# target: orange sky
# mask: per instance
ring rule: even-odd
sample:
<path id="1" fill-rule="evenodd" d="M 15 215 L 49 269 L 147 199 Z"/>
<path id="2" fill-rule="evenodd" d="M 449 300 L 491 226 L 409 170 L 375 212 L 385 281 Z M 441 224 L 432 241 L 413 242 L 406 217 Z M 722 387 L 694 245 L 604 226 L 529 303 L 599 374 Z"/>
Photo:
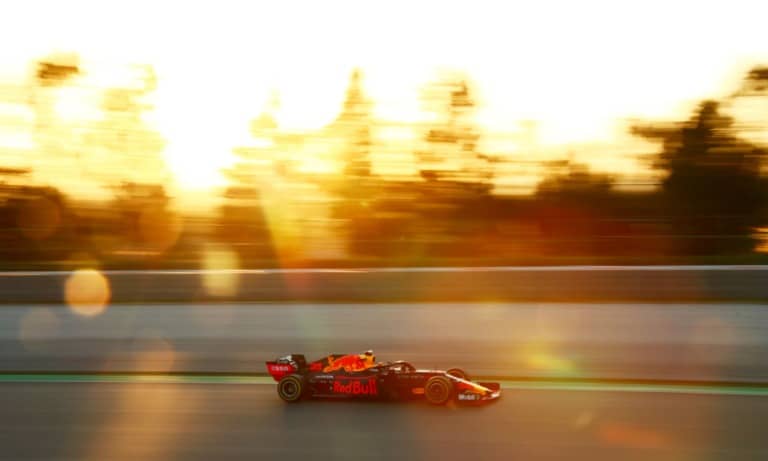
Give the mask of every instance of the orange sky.
<path id="1" fill-rule="evenodd" d="M 523 120 L 538 120 L 538 144 L 564 151 L 580 143 L 626 143 L 624 118 L 632 117 L 672 119 L 684 116 L 699 98 L 727 94 L 751 64 L 768 61 L 768 46 L 764 26 L 768 5 L 764 0 L 716 2 L 682 1 L 542 1 L 520 2 L 480 1 L 291 1 L 277 2 L 225 1 L 155 2 L 144 0 L 122 1 L 9 1 L 4 3 L 0 23 L 0 80 L 22 79 L 30 60 L 57 50 L 77 51 L 91 69 L 102 69 L 104 81 L 117 78 L 108 72 L 127 63 L 144 62 L 155 65 L 160 79 L 152 120 L 168 140 L 165 153 L 179 188 L 203 190 L 222 181 L 219 170 L 232 162 L 231 147 L 248 142 L 248 122 L 260 109 L 273 89 L 282 93 L 281 124 L 287 129 L 313 129 L 331 120 L 338 109 L 350 70 L 358 64 L 366 71 L 366 87 L 377 103 L 377 113 L 383 118 L 413 120 L 419 117 L 418 89 L 439 66 L 468 69 L 480 90 L 481 111 L 478 116 L 486 129 L 497 133 L 515 131 Z M 632 170 L 632 160 L 608 157 L 591 159 L 597 168 Z M 507 142 L 494 146 L 514 156 L 529 154 L 528 146 Z"/>

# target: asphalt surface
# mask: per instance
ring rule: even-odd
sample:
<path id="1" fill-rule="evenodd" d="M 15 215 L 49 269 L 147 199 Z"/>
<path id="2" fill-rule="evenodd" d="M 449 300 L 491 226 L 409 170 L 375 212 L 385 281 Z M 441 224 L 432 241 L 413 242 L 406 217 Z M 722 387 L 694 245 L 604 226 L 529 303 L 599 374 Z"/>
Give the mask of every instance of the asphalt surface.
<path id="1" fill-rule="evenodd" d="M 0 371 L 173 372 L 265 372 L 264 361 L 289 353 L 305 353 L 310 361 L 331 353 L 349 353 L 373 348 L 380 360 L 409 360 L 420 367 L 462 367 L 474 375 L 639 380 L 647 379 L 695 381 L 768 382 L 768 306 L 760 304 L 650 304 L 628 303 L 596 304 L 557 303 L 307 304 L 264 304 L 152 305 L 112 305 L 101 313 L 77 312 L 63 305 L 0 307 Z"/>
<path id="2" fill-rule="evenodd" d="M 756 396 L 541 390 L 506 390 L 501 400 L 486 406 L 459 406 L 433 407 L 421 402 L 402 404 L 362 402 L 317 401 L 288 405 L 278 399 L 273 385 L 182 384 L 98 384 L 0 383 L 0 459 L 12 461 L 33 460 L 241 460 L 408 459 L 591 460 L 768 460 L 768 444 L 763 423 L 768 415 L 768 398 Z"/>

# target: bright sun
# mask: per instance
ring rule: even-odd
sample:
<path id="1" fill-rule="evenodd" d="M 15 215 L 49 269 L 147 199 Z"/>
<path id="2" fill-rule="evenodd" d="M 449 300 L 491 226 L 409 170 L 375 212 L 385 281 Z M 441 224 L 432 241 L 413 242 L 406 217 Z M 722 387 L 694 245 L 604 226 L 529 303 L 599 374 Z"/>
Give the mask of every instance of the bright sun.
<path id="1" fill-rule="evenodd" d="M 30 61 L 54 50 L 70 50 L 97 61 L 153 64 L 158 74 L 154 122 L 167 142 L 164 155 L 179 187 L 189 190 L 203 190 L 227 184 L 221 170 L 236 162 L 232 149 L 250 143 L 248 122 L 261 111 L 271 91 L 281 92 L 280 128 L 309 131 L 330 121 L 338 109 L 351 68 L 360 65 L 378 112 L 402 121 L 412 117 L 418 87 L 435 67 L 465 68 L 476 82 L 488 127 L 498 132 L 513 129 L 522 120 L 540 121 L 537 143 L 550 146 L 589 141 L 615 142 L 613 122 L 622 117 L 677 117 L 694 100 L 726 93 L 734 78 L 751 64 L 768 56 L 768 41 L 764 41 L 762 19 L 768 14 L 768 3 L 763 0 L 735 0 L 726 7 L 693 1 L 647 0 L 640 10 L 601 0 L 521 2 L 463 1 L 458 6 L 435 0 L 414 3 L 398 0 L 383 5 L 336 0 L 289 3 L 232 1 L 226 7 L 209 0 L 186 5 L 182 19 L 174 2 L 125 1 L 122 8 L 85 0 L 20 3 L 0 19 L 0 41 L 14 44 L 13 52 L 0 58 L 0 74 L 12 66 L 22 70 Z M 64 98 L 56 109 L 65 118 L 88 116 L 75 93 Z M 305 171 L 325 171 L 330 167 L 317 159 L 306 158 Z M 692 9 L 698 14 L 695 22 L 688 21 Z"/>

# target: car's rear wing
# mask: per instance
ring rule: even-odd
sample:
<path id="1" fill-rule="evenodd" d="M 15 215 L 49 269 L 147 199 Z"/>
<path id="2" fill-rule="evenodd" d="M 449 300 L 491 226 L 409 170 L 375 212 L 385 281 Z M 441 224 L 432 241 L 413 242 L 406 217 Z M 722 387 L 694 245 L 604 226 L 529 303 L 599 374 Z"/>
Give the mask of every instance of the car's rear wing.
<path id="1" fill-rule="evenodd" d="M 279 382 L 283 377 L 290 374 L 294 373 L 299 370 L 290 364 L 280 363 L 276 361 L 266 361 L 267 370 L 274 380 Z"/>
<path id="2" fill-rule="evenodd" d="M 279 382 L 284 376 L 302 371 L 307 367 L 305 356 L 301 354 L 292 354 L 280 358 L 274 361 L 266 361 L 267 370 L 274 380 Z"/>

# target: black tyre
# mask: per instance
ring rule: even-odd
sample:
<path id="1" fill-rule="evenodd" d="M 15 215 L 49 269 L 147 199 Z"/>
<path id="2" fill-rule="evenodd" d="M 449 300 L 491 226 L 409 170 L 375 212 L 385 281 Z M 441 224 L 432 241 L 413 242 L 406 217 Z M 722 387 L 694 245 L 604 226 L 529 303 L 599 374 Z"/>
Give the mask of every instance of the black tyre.
<path id="1" fill-rule="evenodd" d="M 470 375 L 463 370 L 458 368 L 453 368 L 446 371 L 447 374 L 464 380 L 470 380 Z"/>
<path id="2" fill-rule="evenodd" d="M 442 376 L 432 376 L 426 383 L 424 390 L 426 400 L 430 403 L 436 405 L 442 405 L 448 402 L 452 398 L 453 392 L 453 385 L 449 378 Z"/>
<path id="3" fill-rule="evenodd" d="M 287 402 L 292 403 L 299 401 L 305 392 L 304 380 L 300 376 L 294 375 L 289 375 L 282 378 L 277 385 L 278 394 L 280 398 Z"/>

